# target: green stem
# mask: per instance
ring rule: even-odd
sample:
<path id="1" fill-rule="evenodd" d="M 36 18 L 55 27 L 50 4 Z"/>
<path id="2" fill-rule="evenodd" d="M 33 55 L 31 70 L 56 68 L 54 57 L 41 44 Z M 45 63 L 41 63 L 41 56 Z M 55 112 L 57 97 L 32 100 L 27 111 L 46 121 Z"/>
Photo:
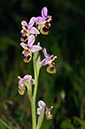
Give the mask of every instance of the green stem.
<path id="1" fill-rule="evenodd" d="M 34 92 L 33 97 L 32 110 L 32 121 L 33 129 L 36 129 L 36 95 L 37 91 L 38 81 L 37 74 L 35 77 L 35 81 Z"/>
<path id="2" fill-rule="evenodd" d="M 35 83 L 33 97 L 33 103 L 31 104 L 32 110 L 32 121 L 33 129 L 36 129 L 36 97 L 38 84 L 38 79 L 39 69 L 37 72 L 37 67 L 36 62 L 37 64 L 36 57 L 36 53 L 34 53 L 33 64 L 34 62 L 34 73 Z"/>
<path id="3" fill-rule="evenodd" d="M 37 68 L 35 71 L 35 84 L 33 97 L 34 101 L 36 101 L 36 97 L 38 84 L 38 77 Z"/>
<path id="4" fill-rule="evenodd" d="M 31 103 L 32 113 L 32 123 L 33 129 L 36 129 L 36 117 L 35 106 L 35 102 L 33 101 L 32 105 Z"/>

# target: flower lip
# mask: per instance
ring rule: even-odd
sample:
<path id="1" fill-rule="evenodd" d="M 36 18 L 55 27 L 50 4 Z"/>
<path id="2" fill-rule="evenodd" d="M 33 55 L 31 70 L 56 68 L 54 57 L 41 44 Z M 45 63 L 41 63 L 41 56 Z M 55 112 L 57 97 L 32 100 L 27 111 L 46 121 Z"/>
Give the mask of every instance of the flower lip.
<path id="1" fill-rule="evenodd" d="M 24 51 L 22 53 L 24 56 L 24 62 L 27 63 L 31 60 L 32 56 L 32 52 L 30 51 L 29 46 L 25 46 Z"/>
<path id="2" fill-rule="evenodd" d="M 26 29 L 26 26 L 22 26 L 21 35 L 22 33 L 21 40 L 23 42 L 24 42 L 28 40 L 28 37 L 30 34 L 28 29 Z"/>
<path id="3" fill-rule="evenodd" d="M 45 26 L 48 30 L 49 28 L 49 23 L 47 22 L 46 21 Z"/>
<path id="4" fill-rule="evenodd" d="M 23 42 L 27 41 L 27 38 L 29 37 L 25 36 L 22 35 L 21 40 Z"/>
<path id="5" fill-rule="evenodd" d="M 43 34 L 47 35 L 49 31 L 49 27 L 51 26 L 50 21 L 51 21 L 50 17 L 48 20 L 46 17 L 47 20 L 43 22 L 43 23 L 40 28 L 40 32 Z"/>
<path id="6" fill-rule="evenodd" d="M 31 60 L 32 56 L 33 55 L 27 55 L 29 56 L 24 56 L 24 59 L 23 59 L 25 63 L 27 63 Z"/>
<path id="7" fill-rule="evenodd" d="M 44 30 L 42 31 L 43 33 L 46 32 L 48 33 L 49 31 L 48 31 L 48 28 L 45 27 L 41 29 Z M 44 31 L 44 32 L 43 31 Z"/>
<path id="8" fill-rule="evenodd" d="M 19 86 L 17 87 L 19 88 L 18 91 L 20 95 L 24 95 L 26 88 L 24 86 L 23 88 Z"/>

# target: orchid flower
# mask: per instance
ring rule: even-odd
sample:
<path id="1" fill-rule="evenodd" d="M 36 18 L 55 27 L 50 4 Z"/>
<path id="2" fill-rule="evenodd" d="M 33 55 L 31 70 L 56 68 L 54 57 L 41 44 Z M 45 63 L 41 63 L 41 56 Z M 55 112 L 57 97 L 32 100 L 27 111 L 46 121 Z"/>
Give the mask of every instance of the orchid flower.
<path id="1" fill-rule="evenodd" d="M 20 79 L 18 83 L 19 84 L 18 89 L 19 87 L 18 93 L 19 91 L 20 95 L 23 95 L 24 94 L 26 89 L 25 84 L 25 80 L 27 82 L 31 81 L 31 84 L 34 85 L 35 84 L 35 80 L 31 78 L 33 77 L 30 75 L 25 75 L 22 79 L 19 75 L 18 78 Z"/>
<path id="2" fill-rule="evenodd" d="M 47 53 L 45 48 L 44 47 L 43 52 L 45 57 L 40 63 L 40 65 L 44 66 L 48 64 L 49 65 L 47 69 L 47 72 L 52 74 L 55 73 L 56 73 L 55 63 L 53 62 L 57 57 L 58 56 L 51 55 L 51 56 L 48 54 Z"/>
<path id="3" fill-rule="evenodd" d="M 35 21 L 38 26 L 38 28 L 42 34 L 46 34 L 47 35 L 49 31 L 48 30 L 51 25 L 50 23 L 52 20 L 52 16 L 48 15 L 48 9 L 45 7 L 43 7 L 41 11 L 41 15 L 43 16 L 39 16 L 35 18 Z"/>
<path id="4" fill-rule="evenodd" d="M 37 114 L 40 115 L 41 113 L 42 108 L 43 108 L 44 106 L 45 110 L 46 117 L 48 120 L 53 118 L 52 117 L 51 111 L 53 107 L 52 105 L 50 108 L 47 107 L 45 103 L 44 103 L 41 99 L 38 103 L 39 108 L 37 108 Z"/>
<path id="5" fill-rule="evenodd" d="M 29 22 L 28 25 L 26 21 L 22 21 L 21 23 L 22 27 L 21 33 L 22 33 L 21 41 L 24 42 L 28 40 L 28 36 L 31 34 L 40 34 L 40 32 L 36 29 L 38 28 L 34 27 L 33 28 L 34 22 L 35 17 L 32 17 Z"/>
<path id="6" fill-rule="evenodd" d="M 33 45 L 33 44 L 35 41 L 35 36 L 34 35 L 30 35 L 28 39 L 28 43 L 26 44 L 22 42 L 22 43 L 19 44 L 24 48 L 24 51 L 22 53 L 24 56 L 24 62 L 27 63 L 31 60 L 32 56 L 32 53 L 34 53 L 41 50 L 43 48 L 41 46 L 37 45 Z"/>
<path id="7" fill-rule="evenodd" d="M 41 24 L 49 19 L 52 19 L 52 16 L 48 15 L 48 11 L 47 7 L 43 7 L 41 11 L 41 16 L 36 17 L 35 20 L 36 24 L 39 24 L 37 25 Z"/>

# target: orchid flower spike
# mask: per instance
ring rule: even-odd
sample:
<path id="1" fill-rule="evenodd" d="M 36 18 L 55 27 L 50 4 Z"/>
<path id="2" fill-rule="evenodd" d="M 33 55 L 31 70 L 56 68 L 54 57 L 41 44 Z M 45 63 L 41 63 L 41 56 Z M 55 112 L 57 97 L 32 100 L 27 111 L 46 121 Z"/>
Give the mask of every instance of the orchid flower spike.
<path id="1" fill-rule="evenodd" d="M 22 43 L 19 44 L 24 48 L 24 49 L 22 53 L 24 56 L 24 62 L 27 63 L 31 60 L 32 56 L 32 53 L 34 53 L 39 51 L 43 48 L 41 46 L 37 45 L 33 45 L 33 44 L 35 41 L 35 36 L 34 35 L 30 35 L 28 39 L 28 43 L 26 44 L 22 42 Z"/>
<path id="2" fill-rule="evenodd" d="M 31 78 L 33 77 L 30 75 L 26 75 L 22 78 L 19 76 L 18 75 L 19 83 L 18 81 L 19 87 L 18 85 L 19 90 L 18 91 L 20 95 L 24 95 L 26 89 L 25 82 L 26 81 L 27 82 L 31 81 L 31 85 L 34 85 L 35 84 L 35 80 Z"/>
<path id="3" fill-rule="evenodd" d="M 52 21 L 52 16 L 48 15 L 48 11 L 47 7 L 43 7 L 41 11 L 41 15 L 43 16 L 39 16 L 35 18 L 35 21 L 38 26 L 38 28 L 42 34 L 43 34 L 47 35 L 49 31 L 49 27 L 51 26 L 50 22 Z"/>
<path id="4" fill-rule="evenodd" d="M 44 106 L 45 110 L 46 117 L 48 120 L 53 118 L 52 117 L 51 111 L 53 107 L 52 105 L 50 108 L 47 107 L 45 103 L 44 103 L 41 99 L 38 103 L 39 108 L 37 108 L 37 114 L 40 115 L 41 113 L 42 108 L 43 108 Z"/>
<path id="5" fill-rule="evenodd" d="M 40 32 L 36 29 L 38 28 L 34 27 L 33 28 L 34 22 L 35 17 L 32 17 L 29 22 L 28 25 L 26 21 L 22 21 L 21 23 L 22 27 L 21 34 L 22 34 L 21 41 L 23 42 L 27 41 L 30 34 L 40 34 Z"/>
<path id="6" fill-rule="evenodd" d="M 43 52 L 45 57 L 40 63 L 40 65 L 44 66 L 48 64 L 49 66 L 47 68 L 47 72 L 51 74 L 56 73 L 55 63 L 53 62 L 57 57 L 58 56 L 51 55 L 51 56 L 48 54 L 47 53 L 45 48 L 44 47 Z"/>

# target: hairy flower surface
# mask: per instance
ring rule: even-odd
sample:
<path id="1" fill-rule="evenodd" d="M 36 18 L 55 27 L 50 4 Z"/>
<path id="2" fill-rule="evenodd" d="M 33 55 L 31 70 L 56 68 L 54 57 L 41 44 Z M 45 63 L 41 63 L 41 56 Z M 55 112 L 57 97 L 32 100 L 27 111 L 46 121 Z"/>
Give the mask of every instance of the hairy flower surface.
<path id="1" fill-rule="evenodd" d="M 19 84 L 18 89 L 19 87 L 18 93 L 19 91 L 20 95 L 23 95 L 24 94 L 26 89 L 25 84 L 25 82 L 27 82 L 31 81 L 31 84 L 34 85 L 35 84 L 35 80 L 31 78 L 33 77 L 30 75 L 25 75 L 22 79 L 19 75 L 18 78 L 20 79 L 18 83 Z"/>
<path id="2" fill-rule="evenodd" d="M 38 25 L 38 29 L 39 29 L 41 33 L 47 35 L 49 31 L 49 27 L 51 26 L 50 22 L 52 21 L 52 16 L 48 15 L 48 9 L 45 7 L 43 7 L 41 11 L 41 16 L 36 17 L 35 20 L 36 24 Z"/>
<path id="3" fill-rule="evenodd" d="M 58 57 L 53 55 L 50 56 L 50 54 L 47 54 L 46 49 L 44 47 L 43 52 L 45 57 L 40 63 L 40 65 L 44 66 L 48 64 L 49 66 L 47 68 L 47 72 L 52 74 L 55 73 L 56 73 L 55 63 L 53 61 Z"/>
<path id="4" fill-rule="evenodd" d="M 22 42 L 22 43 L 19 44 L 24 48 L 24 51 L 22 53 L 24 56 L 24 62 L 27 63 L 31 60 L 32 56 L 32 53 L 34 53 L 41 50 L 43 48 L 41 46 L 37 45 L 33 45 L 33 44 L 35 41 L 35 36 L 34 35 L 30 35 L 28 39 L 28 43 L 26 44 Z"/>
<path id="5" fill-rule="evenodd" d="M 29 22 L 28 25 L 26 21 L 22 21 L 21 23 L 22 27 L 21 34 L 22 34 L 21 41 L 24 42 L 28 40 L 28 36 L 31 34 L 40 34 L 40 33 L 37 29 L 36 27 L 33 27 L 34 23 L 34 19 L 36 18 L 32 17 Z"/>
<path id="6" fill-rule="evenodd" d="M 52 105 L 50 108 L 47 107 L 45 103 L 44 103 L 41 99 L 38 103 L 39 108 L 37 108 L 37 114 L 40 115 L 42 109 L 44 106 L 45 110 L 46 117 L 48 120 L 53 118 L 52 117 L 51 111 L 53 107 Z"/>

